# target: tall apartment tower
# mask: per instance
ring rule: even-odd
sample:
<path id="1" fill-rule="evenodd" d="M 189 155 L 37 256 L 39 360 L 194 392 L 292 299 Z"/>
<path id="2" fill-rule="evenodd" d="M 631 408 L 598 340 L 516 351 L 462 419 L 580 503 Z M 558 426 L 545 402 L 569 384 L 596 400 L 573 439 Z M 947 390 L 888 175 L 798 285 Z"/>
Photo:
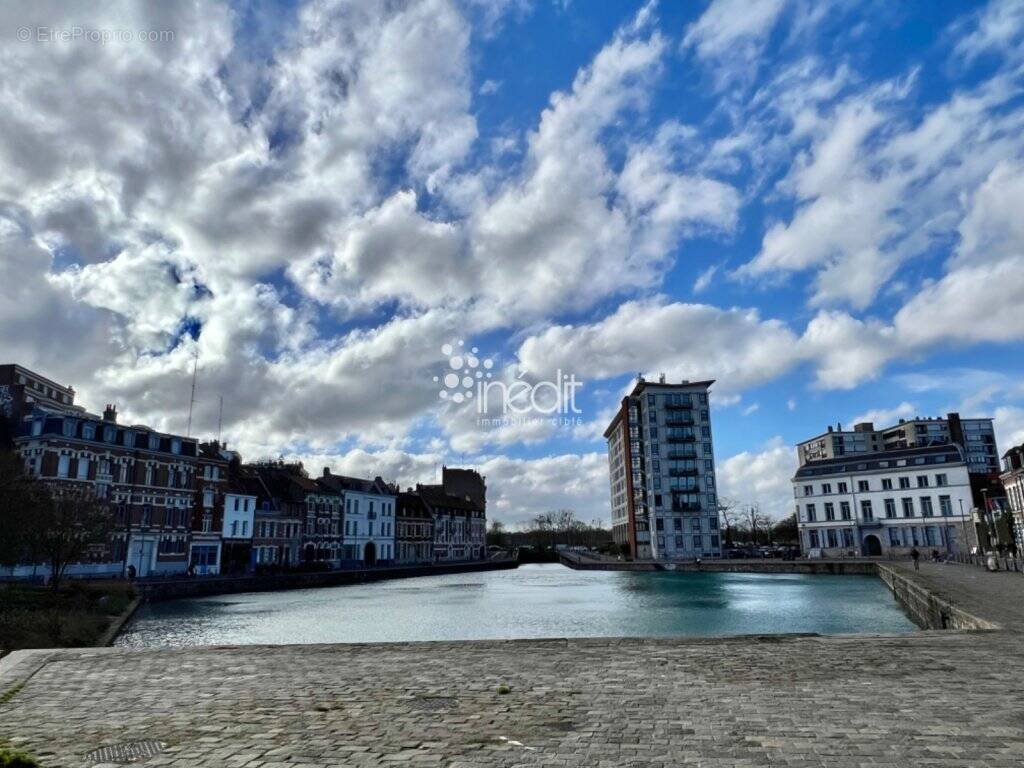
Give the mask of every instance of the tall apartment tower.
<path id="1" fill-rule="evenodd" d="M 627 545 L 633 558 L 660 560 L 714 558 L 721 556 L 713 450 L 708 392 L 713 381 L 666 383 L 663 375 L 657 383 L 639 379 L 604 433 L 608 445 L 613 535 L 616 542 Z"/>

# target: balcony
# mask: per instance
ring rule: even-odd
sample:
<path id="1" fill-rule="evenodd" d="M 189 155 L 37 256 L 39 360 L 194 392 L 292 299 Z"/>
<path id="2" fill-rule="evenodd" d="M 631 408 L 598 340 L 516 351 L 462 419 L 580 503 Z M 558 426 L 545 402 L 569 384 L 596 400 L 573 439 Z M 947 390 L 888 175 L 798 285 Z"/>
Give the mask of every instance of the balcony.
<path id="1" fill-rule="evenodd" d="M 690 450 L 678 451 L 669 451 L 666 457 L 670 460 L 689 459 L 696 459 L 696 452 L 695 448 Z"/>
<path id="2" fill-rule="evenodd" d="M 862 520 L 858 522 L 858 526 L 862 529 L 878 529 L 882 527 L 882 520 Z"/>
<path id="3" fill-rule="evenodd" d="M 691 401 L 687 403 L 666 403 L 662 406 L 667 410 L 672 411 L 685 411 L 692 410 L 694 406 Z"/>
<path id="4" fill-rule="evenodd" d="M 689 435 L 678 435 L 666 437 L 664 441 L 671 444 L 688 443 L 693 443 L 697 441 L 697 435 L 691 434 Z"/>
<path id="5" fill-rule="evenodd" d="M 691 417 L 683 418 L 679 416 L 665 418 L 665 424 L 668 426 L 692 426 L 695 424 L 695 420 Z"/>
<path id="6" fill-rule="evenodd" d="M 673 502 L 672 507 L 672 511 L 679 512 L 700 512 L 702 508 L 700 504 L 695 502 Z"/>
<path id="7" fill-rule="evenodd" d="M 673 468 L 669 469 L 669 476 L 676 477 L 691 476 L 695 476 L 699 474 L 699 470 L 695 467 L 691 468 Z"/>

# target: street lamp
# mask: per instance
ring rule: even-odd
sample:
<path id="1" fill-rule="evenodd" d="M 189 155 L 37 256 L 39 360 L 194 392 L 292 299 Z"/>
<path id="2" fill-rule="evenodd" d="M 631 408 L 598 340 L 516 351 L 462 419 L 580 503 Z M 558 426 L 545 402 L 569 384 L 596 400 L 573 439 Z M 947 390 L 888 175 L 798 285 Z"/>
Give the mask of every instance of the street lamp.
<path id="1" fill-rule="evenodd" d="M 960 511 L 960 522 L 962 531 L 964 548 L 966 548 L 968 544 L 967 531 L 965 521 L 965 514 L 963 504 L 963 499 L 961 498 L 959 499 Z"/>

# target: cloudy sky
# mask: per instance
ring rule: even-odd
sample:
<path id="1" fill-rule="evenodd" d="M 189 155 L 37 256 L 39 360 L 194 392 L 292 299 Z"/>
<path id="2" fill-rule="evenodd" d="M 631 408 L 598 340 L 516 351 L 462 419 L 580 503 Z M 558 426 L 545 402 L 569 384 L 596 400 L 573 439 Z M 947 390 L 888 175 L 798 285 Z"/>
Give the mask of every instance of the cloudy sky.
<path id="1" fill-rule="evenodd" d="M 411 482 L 431 479 L 440 463 L 476 465 L 489 477 L 491 515 L 512 522 L 553 507 L 573 507 L 585 519 L 608 517 L 608 484 L 602 428 L 633 377 L 714 378 L 715 443 L 722 494 L 786 511 L 794 444 L 833 423 L 947 412 L 994 416 L 1002 450 L 1024 438 L 1024 1 L 891 3 L 848 0 L 667 0 L 657 4 L 571 0 L 364 0 L 107 3 L 23 1 L 0 5 L 0 362 L 17 361 L 74 387 L 91 410 L 115 401 L 126 420 L 172 431 L 186 430 L 193 360 L 199 359 L 193 434 L 214 436 L 223 401 L 223 436 L 248 457 L 298 456 L 314 466 Z M 480 426 L 472 403 L 441 399 L 448 343 L 493 360 L 497 380 L 536 383 L 561 370 L 585 382 L 577 398 L 581 423 Z"/>

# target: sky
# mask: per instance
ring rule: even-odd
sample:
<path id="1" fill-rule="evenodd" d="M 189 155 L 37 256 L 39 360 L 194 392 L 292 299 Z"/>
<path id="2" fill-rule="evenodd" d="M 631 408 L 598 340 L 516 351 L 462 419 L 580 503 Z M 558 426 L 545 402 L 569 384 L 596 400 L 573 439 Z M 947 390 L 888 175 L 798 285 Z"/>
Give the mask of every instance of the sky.
<path id="1" fill-rule="evenodd" d="M 193 436 L 221 437 L 248 459 L 284 456 L 319 468 L 409 483 L 433 481 L 443 464 L 476 467 L 488 478 L 489 516 L 514 525 L 548 509 L 571 508 L 584 520 L 609 519 L 607 456 L 602 432 L 636 376 L 715 380 L 711 404 L 720 495 L 780 515 L 789 513 L 796 443 L 839 423 L 947 413 L 994 417 L 1001 452 L 1024 438 L 1024 1 L 890 3 L 858 0 L 664 0 L 659 3 L 568 0 L 358 0 L 106 3 L 25 1 L 0 4 L 0 362 L 18 362 L 75 389 L 90 411 L 116 402 L 123 421 L 181 433 L 187 429 L 194 366 Z M 512 391 L 512 418 L 501 422 L 501 397 L 481 416 L 479 383 Z M 571 405 L 550 398 L 560 374 L 578 382 Z"/>

